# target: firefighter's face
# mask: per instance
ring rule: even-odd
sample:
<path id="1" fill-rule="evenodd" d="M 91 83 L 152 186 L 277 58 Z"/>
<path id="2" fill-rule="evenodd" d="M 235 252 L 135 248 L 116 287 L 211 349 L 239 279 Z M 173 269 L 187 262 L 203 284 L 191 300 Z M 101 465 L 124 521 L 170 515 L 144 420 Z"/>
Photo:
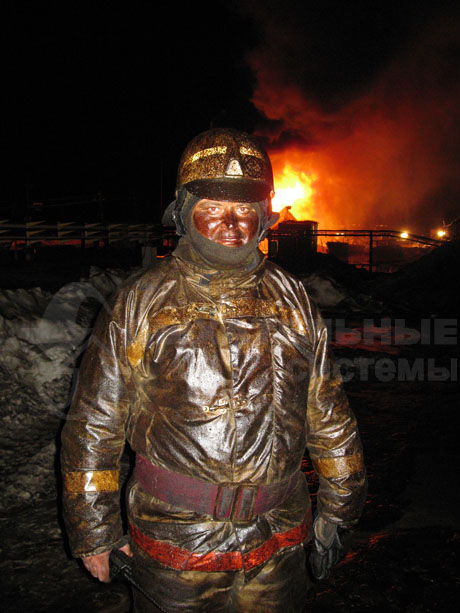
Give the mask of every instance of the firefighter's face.
<path id="1" fill-rule="evenodd" d="M 258 215 L 252 204 L 224 201 L 204 200 L 199 201 L 195 206 L 193 212 L 193 222 L 198 232 L 210 240 L 228 247 L 239 247 L 247 244 L 251 239 L 255 237 L 258 231 L 259 223 Z"/>

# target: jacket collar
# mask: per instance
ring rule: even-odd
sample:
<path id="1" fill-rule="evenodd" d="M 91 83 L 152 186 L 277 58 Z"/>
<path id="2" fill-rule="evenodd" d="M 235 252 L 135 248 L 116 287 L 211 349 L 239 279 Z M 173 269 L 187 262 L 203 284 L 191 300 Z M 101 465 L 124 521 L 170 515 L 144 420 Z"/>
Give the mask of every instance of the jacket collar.
<path id="1" fill-rule="evenodd" d="M 172 254 L 175 258 L 180 271 L 186 278 L 189 282 L 203 290 L 207 290 L 212 294 L 226 290 L 232 290 L 239 291 L 256 287 L 264 273 L 265 269 L 265 257 L 259 249 L 255 250 L 246 267 L 230 270 L 221 270 L 213 269 L 204 262 L 186 239 L 181 238 L 177 248 Z"/>

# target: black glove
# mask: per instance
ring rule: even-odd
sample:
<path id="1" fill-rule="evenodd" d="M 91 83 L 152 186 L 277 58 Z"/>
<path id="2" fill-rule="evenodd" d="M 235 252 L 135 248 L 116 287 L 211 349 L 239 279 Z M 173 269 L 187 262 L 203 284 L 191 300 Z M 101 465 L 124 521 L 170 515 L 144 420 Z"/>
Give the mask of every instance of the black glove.
<path id="1" fill-rule="evenodd" d="M 314 534 L 311 553 L 309 558 L 311 569 L 313 576 L 317 581 L 328 577 L 332 568 L 340 559 L 343 548 L 337 532 L 337 526 L 318 516 L 317 516 L 313 525 Z"/>

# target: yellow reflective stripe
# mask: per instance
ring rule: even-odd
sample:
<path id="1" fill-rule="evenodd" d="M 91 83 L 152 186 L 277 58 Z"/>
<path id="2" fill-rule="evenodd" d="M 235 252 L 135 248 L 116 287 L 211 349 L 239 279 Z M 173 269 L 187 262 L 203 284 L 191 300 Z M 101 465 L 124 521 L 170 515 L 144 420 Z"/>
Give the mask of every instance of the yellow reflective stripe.
<path id="1" fill-rule="evenodd" d="M 363 470 L 364 468 L 363 455 L 361 453 L 353 455 L 327 458 L 324 457 L 313 460 L 314 467 L 317 473 L 325 478 L 338 478 L 345 477 Z"/>
<path id="2" fill-rule="evenodd" d="M 227 303 L 215 305 L 208 303 L 194 303 L 181 307 L 166 307 L 157 312 L 147 326 L 140 330 L 136 338 L 127 348 L 127 356 L 132 367 L 136 367 L 142 360 L 149 337 L 157 331 L 162 328 L 174 325 L 186 325 L 190 322 L 199 319 L 218 320 L 249 317 L 264 318 L 276 317 L 285 325 L 302 335 L 306 333 L 305 324 L 300 312 L 294 308 L 278 305 L 271 300 L 248 298 L 231 300 Z"/>
<path id="3" fill-rule="evenodd" d="M 199 151 L 192 155 L 190 159 L 185 163 L 192 163 L 200 159 L 214 155 L 221 154 L 225 154 L 227 150 L 227 146 L 216 146 Z"/>
<path id="4" fill-rule="evenodd" d="M 106 491 L 117 491 L 119 488 L 119 470 L 99 470 L 97 471 L 76 471 L 68 472 L 63 474 L 64 488 L 67 492 L 76 493 L 101 492 Z"/>
<path id="5" fill-rule="evenodd" d="M 250 155 L 256 157 L 263 160 L 265 159 L 263 155 L 259 152 L 256 150 L 252 148 L 241 146 L 240 149 L 240 153 L 243 155 Z"/>

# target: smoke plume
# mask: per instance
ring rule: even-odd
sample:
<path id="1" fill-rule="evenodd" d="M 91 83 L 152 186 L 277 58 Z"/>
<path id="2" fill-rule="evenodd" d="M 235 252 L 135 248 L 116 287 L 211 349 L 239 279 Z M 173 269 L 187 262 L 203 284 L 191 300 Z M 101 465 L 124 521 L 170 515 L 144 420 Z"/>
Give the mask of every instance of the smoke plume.
<path id="1" fill-rule="evenodd" d="M 309 8 L 282 12 L 278 2 L 268 2 L 273 11 L 258 12 L 250 2 L 252 14 L 261 29 L 263 40 L 250 54 L 249 61 L 255 77 L 253 104 L 268 120 L 257 132 L 266 139 L 277 178 L 286 165 L 309 179 L 312 194 L 292 211 L 298 217 L 318 219 L 321 228 L 375 227 L 381 224 L 397 229 L 409 223 L 413 224 L 411 231 L 458 215 L 457 199 L 460 195 L 460 22 L 452 14 L 406 15 L 394 23 L 395 37 L 385 45 L 385 34 L 392 32 L 391 15 L 386 14 L 382 31 L 376 33 L 369 20 L 356 24 L 354 15 L 349 16 L 342 29 L 310 20 Z M 353 32 L 342 32 L 351 24 L 359 31 L 354 46 Z"/>

